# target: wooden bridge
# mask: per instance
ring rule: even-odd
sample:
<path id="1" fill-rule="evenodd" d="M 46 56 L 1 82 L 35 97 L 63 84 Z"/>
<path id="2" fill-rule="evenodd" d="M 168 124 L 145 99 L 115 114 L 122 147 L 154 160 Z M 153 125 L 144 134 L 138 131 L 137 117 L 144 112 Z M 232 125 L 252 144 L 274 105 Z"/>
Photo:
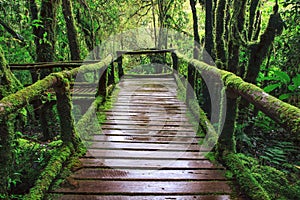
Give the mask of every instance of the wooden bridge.
<path id="1" fill-rule="evenodd" d="M 44 79 L 0 101 L 0 116 L 2 120 L 8 120 L 12 113 L 25 106 L 44 92 L 54 88 L 56 96 L 58 113 L 60 117 L 61 132 L 60 136 L 63 142 L 58 152 L 49 162 L 40 178 L 25 199 L 42 199 L 46 193 L 49 198 L 60 199 L 235 199 L 233 195 L 232 180 L 225 178 L 225 169 L 222 165 L 210 162 L 204 155 L 211 150 L 199 145 L 199 141 L 203 141 L 205 135 L 197 135 L 198 131 L 215 136 L 212 126 L 201 109 L 198 114 L 200 121 L 199 127 L 192 124 L 185 114 L 189 111 L 193 114 L 193 109 L 190 104 L 178 99 L 177 94 L 179 85 L 186 85 L 178 75 L 181 60 L 201 73 L 207 73 L 224 81 L 228 98 L 235 99 L 240 95 L 287 128 L 298 137 L 300 113 L 298 109 L 280 101 L 264 92 L 256 86 L 245 82 L 240 78 L 231 73 L 217 69 L 199 61 L 188 59 L 173 50 L 159 50 L 161 51 L 118 52 L 119 57 L 115 60 L 110 55 L 100 62 L 49 75 Z M 74 123 L 71 108 L 72 97 L 70 93 L 77 88 L 70 87 L 70 82 L 80 73 L 92 72 L 99 69 L 100 78 L 95 91 L 97 99 L 91 104 L 91 108 L 98 108 L 98 104 L 104 102 L 116 83 L 116 73 L 120 81 L 117 86 L 119 92 L 113 95 L 113 105 L 110 109 L 96 111 L 105 113 L 106 119 L 102 124 L 99 132 L 90 132 L 87 138 L 79 134 Z M 122 57 L 126 54 L 148 54 L 171 53 L 174 71 L 170 74 L 156 75 L 124 75 L 122 63 Z M 83 141 L 87 148 L 87 153 L 80 158 L 81 163 L 59 188 L 49 189 L 52 182 L 61 171 L 65 162 L 75 153 L 82 149 Z M 228 132 L 225 138 L 219 139 L 218 146 L 230 146 L 234 134 Z M 93 112 L 93 109 L 87 109 L 87 113 L 77 124 L 77 128 L 86 126 L 90 121 L 88 112 Z M 12 137 L 13 133 L 7 128 L 1 127 L 2 139 Z M 2 163 L 3 169 L 8 169 L 12 158 L 7 155 L 0 155 L 9 162 Z M 244 169 L 241 163 L 231 163 L 230 166 L 235 166 L 235 173 L 239 173 Z M 234 156 L 234 152 L 221 152 L 224 156 Z M 193 78 L 186 72 L 187 80 L 194 82 Z M 251 178 L 241 176 L 241 181 Z M 275 103 L 271 105 L 264 103 L 270 101 Z M 249 182 L 249 188 L 256 188 Z M 117 69 L 113 64 L 117 62 Z M 73 95 L 80 93 L 80 89 Z M 7 145 L 7 149 L 12 147 Z M 5 176 L 5 171 L 1 171 Z"/>

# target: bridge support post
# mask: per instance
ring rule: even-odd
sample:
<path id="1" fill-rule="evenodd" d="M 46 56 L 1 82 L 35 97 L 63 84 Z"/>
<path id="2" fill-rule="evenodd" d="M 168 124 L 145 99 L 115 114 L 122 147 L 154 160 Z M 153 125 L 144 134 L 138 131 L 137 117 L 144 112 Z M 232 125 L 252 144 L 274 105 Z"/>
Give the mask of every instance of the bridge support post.
<path id="1" fill-rule="evenodd" d="M 110 71 L 109 69 L 108 78 L 107 86 L 108 85 L 116 84 L 115 83 L 115 79 L 114 78 L 115 76 L 114 69 L 115 71 L 114 62 L 112 62 L 109 67 Z"/>
<path id="2" fill-rule="evenodd" d="M 120 80 L 121 78 L 124 74 L 122 63 L 123 57 L 121 53 L 117 52 L 117 56 L 118 56 L 117 60 L 118 66 L 118 76 Z"/>
<path id="3" fill-rule="evenodd" d="M 72 143 L 74 144 L 75 148 L 78 146 L 78 143 L 75 130 L 74 121 L 71 109 L 72 109 L 71 100 L 70 89 L 70 85 L 68 81 L 60 80 L 62 84 L 60 84 L 54 88 L 56 93 L 57 103 L 57 108 L 60 120 L 61 134 L 61 138 L 62 140 L 65 144 Z"/>
<path id="4" fill-rule="evenodd" d="M 235 129 L 235 125 L 237 116 L 237 97 L 233 92 L 231 89 L 227 89 L 226 92 L 226 98 L 227 96 L 226 105 L 226 116 L 223 129 L 218 141 L 218 143 L 217 150 L 220 158 L 229 153 L 235 153 L 236 151 Z"/>
<path id="5" fill-rule="evenodd" d="M 171 54 L 173 65 L 173 74 L 175 71 L 178 72 L 178 59 L 177 55 L 173 52 Z"/>
<path id="6" fill-rule="evenodd" d="M 96 96 L 103 96 L 101 97 L 106 98 L 107 94 L 107 86 L 108 80 L 107 82 L 108 76 L 108 72 L 107 67 L 105 67 L 100 69 L 100 79 L 98 85 L 97 93 Z"/>
<path id="7" fill-rule="evenodd" d="M 192 105 L 189 105 L 190 101 L 190 100 L 194 98 L 195 79 L 195 70 L 194 66 L 191 65 L 193 64 L 188 63 L 188 76 L 187 78 L 188 80 L 186 88 L 186 102 L 188 106 L 190 106 Z"/>

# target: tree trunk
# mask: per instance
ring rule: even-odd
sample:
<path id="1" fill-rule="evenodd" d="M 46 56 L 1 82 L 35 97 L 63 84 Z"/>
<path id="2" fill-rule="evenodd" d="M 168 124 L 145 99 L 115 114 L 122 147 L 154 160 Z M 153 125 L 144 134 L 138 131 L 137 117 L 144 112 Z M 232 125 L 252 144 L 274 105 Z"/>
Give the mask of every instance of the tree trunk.
<path id="1" fill-rule="evenodd" d="M 29 3 L 29 8 L 32 21 L 37 20 L 38 20 L 38 10 L 37 5 L 35 1 L 36 0 L 30 0 Z M 39 40 L 38 33 L 39 31 L 37 26 L 33 26 L 32 28 L 33 30 L 33 34 L 35 35 L 34 39 L 35 47 L 37 48 L 39 44 Z M 38 77 L 39 77 L 37 70 L 33 70 L 35 69 L 31 70 L 30 71 L 33 83 L 38 81 Z M 37 56 L 36 54 L 35 60 L 37 60 Z M 37 50 L 36 51 L 37 53 Z"/>
<path id="2" fill-rule="evenodd" d="M 192 12 L 193 18 L 193 25 L 194 41 L 193 58 L 195 59 L 199 59 L 200 45 L 200 39 L 198 29 L 198 21 L 197 17 L 196 2 L 195 0 L 190 0 L 190 4 Z"/>
<path id="3" fill-rule="evenodd" d="M 38 42 L 36 51 L 37 55 L 37 62 L 50 62 L 54 61 L 55 49 L 55 39 L 56 19 L 56 10 L 58 6 L 59 2 L 59 0 L 43 0 L 42 2 L 40 14 L 40 19 L 42 23 L 43 26 L 38 28 L 37 35 L 36 35 L 39 40 Z M 47 74 L 43 73 L 42 72 L 42 77 L 43 77 Z"/>
<path id="4" fill-rule="evenodd" d="M 225 22 L 226 16 L 227 10 L 226 12 L 227 5 L 227 1 L 225 0 L 217 0 L 216 9 L 215 7 L 214 33 L 215 39 L 214 37 L 215 49 L 215 61 L 218 68 L 222 69 L 226 69 L 227 67 L 227 51 L 226 46 L 225 27 Z"/>
<path id="5" fill-rule="evenodd" d="M 206 14 L 205 23 L 205 49 L 203 52 L 203 61 L 210 65 L 213 65 L 215 57 L 213 51 L 214 47 L 213 36 L 213 26 L 214 28 L 213 22 L 214 18 L 213 11 L 213 0 L 206 0 L 205 3 L 205 16 Z M 211 118 L 211 100 L 209 92 L 207 85 L 209 85 L 212 83 L 205 82 L 202 78 L 201 87 L 203 95 L 203 109 L 209 119 Z"/>
<path id="6" fill-rule="evenodd" d="M 53 62 L 55 55 L 55 40 L 56 18 L 56 10 L 59 4 L 60 0 L 42 0 L 40 14 L 38 12 L 37 5 L 35 0 L 30 0 L 30 11 L 32 20 L 36 20 L 41 19 L 41 26 L 33 27 L 33 34 L 35 35 L 36 55 L 37 55 L 36 60 L 38 62 Z M 50 138 L 47 138 L 50 134 L 47 121 L 51 121 L 46 116 L 51 116 L 49 109 L 45 110 L 41 109 L 37 111 L 36 110 L 35 115 L 39 117 L 45 141 Z M 39 75 L 36 70 L 31 71 L 33 81 L 35 82 L 39 79 L 41 79 L 45 77 L 51 73 L 51 70 L 47 69 L 43 69 Z M 42 104 L 41 100 L 38 100 L 32 103 L 35 109 L 39 108 Z"/>
<path id="7" fill-rule="evenodd" d="M 252 37 L 256 34 L 252 34 L 255 33 L 255 18 L 257 15 L 257 9 L 259 4 L 259 0 L 251 0 L 250 7 L 249 19 L 248 32 L 248 40 L 251 41 L 255 38 Z"/>
<path id="8" fill-rule="evenodd" d="M 212 65 L 213 63 L 212 57 L 213 58 L 214 58 L 213 51 L 214 46 L 213 41 L 213 4 L 212 0 L 206 0 L 205 3 L 205 42 L 205 47 L 206 53 L 204 50 L 203 53 L 203 58 L 204 62 L 205 62 Z"/>
<path id="9" fill-rule="evenodd" d="M 260 67 L 265 58 L 266 58 L 269 48 L 274 40 L 276 35 L 280 35 L 282 33 L 283 27 L 283 21 L 279 13 L 275 13 L 270 16 L 267 28 L 260 38 L 260 42 L 251 46 L 250 47 L 251 54 L 250 55 L 247 73 L 246 76 L 246 81 L 252 83 L 256 84 L 256 79 L 260 70 Z"/>
<path id="10" fill-rule="evenodd" d="M 80 60 L 80 49 L 78 40 L 76 27 L 74 21 L 74 19 L 72 11 L 72 4 L 71 0 L 62 0 L 63 12 L 64 18 L 66 22 L 67 32 L 69 42 L 69 46 L 71 54 L 71 60 Z"/>

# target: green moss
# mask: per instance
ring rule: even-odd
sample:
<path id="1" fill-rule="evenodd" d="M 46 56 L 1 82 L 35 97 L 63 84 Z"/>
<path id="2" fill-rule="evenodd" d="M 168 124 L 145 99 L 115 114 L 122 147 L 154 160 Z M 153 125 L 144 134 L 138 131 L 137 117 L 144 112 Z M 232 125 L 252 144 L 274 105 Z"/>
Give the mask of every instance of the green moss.
<path id="1" fill-rule="evenodd" d="M 223 158 L 227 166 L 231 171 L 236 178 L 238 183 L 243 191 L 252 199 L 262 199 L 266 198 L 275 200 L 280 199 L 284 200 L 297 199 L 300 195 L 300 188 L 299 171 L 298 175 L 288 174 L 284 172 L 278 170 L 272 167 L 260 165 L 257 160 L 251 157 L 247 156 L 243 154 L 230 154 Z M 260 195 L 265 195 L 264 198 L 259 198 Z"/>
<path id="2" fill-rule="evenodd" d="M 213 152 L 209 152 L 205 154 L 205 158 L 209 159 L 212 163 L 216 163 L 216 154 Z"/>
<path id="3" fill-rule="evenodd" d="M 252 174 L 250 170 L 245 166 L 245 161 L 242 159 L 246 158 L 240 155 L 242 154 L 228 154 L 223 157 L 224 161 L 225 161 L 226 165 L 236 178 L 237 181 L 241 188 L 245 193 L 247 195 L 252 199 L 259 200 L 266 200 L 271 199 L 269 195 L 266 191 L 259 183 Z"/>
<path id="4" fill-rule="evenodd" d="M 66 146 L 62 146 L 61 148 L 57 149 L 57 151 L 52 157 L 47 166 L 44 170 L 40 176 L 40 178 L 36 181 L 35 185 L 32 189 L 31 187 L 30 193 L 24 196 L 24 200 L 33 200 L 31 199 L 39 200 L 44 198 L 45 193 L 49 188 L 52 182 L 55 178 L 61 171 L 63 165 L 73 152 L 73 148 L 71 144 Z"/>
<path id="5" fill-rule="evenodd" d="M 261 184 L 263 188 L 265 188 L 269 195 L 270 195 L 271 199 L 287 199 L 285 200 L 293 199 L 297 199 L 300 195 L 300 181 L 296 182 L 297 178 L 293 184 L 290 183 L 287 178 L 287 174 L 272 167 L 266 166 L 257 165 L 252 168 L 252 173 L 253 175 L 256 179 Z"/>

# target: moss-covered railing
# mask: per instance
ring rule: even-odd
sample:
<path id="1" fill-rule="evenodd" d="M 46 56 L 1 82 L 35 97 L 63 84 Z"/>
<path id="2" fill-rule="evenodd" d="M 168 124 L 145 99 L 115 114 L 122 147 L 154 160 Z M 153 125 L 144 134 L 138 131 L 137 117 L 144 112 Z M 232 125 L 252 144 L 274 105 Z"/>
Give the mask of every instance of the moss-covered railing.
<path id="1" fill-rule="evenodd" d="M 44 92 L 50 89 L 54 89 L 56 95 L 57 109 L 60 121 L 60 137 L 63 143 L 57 154 L 52 157 L 44 171 L 28 195 L 26 195 L 25 199 L 42 199 L 44 194 L 48 189 L 52 181 L 60 171 L 64 163 L 72 154 L 81 150 L 81 141 L 75 130 L 74 122 L 71 109 L 72 109 L 70 84 L 75 78 L 77 74 L 96 71 L 99 71 L 99 76 L 100 78 L 96 96 L 101 96 L 105 98 L 107 94 L 107 89 L 109 85 L 114 84 L 114 72 L 113 57 L 110 55 L 100 62 L 86 65 L 70 70 L 51 74 L 45 78 L 15 93 L 4 98 L 0 102 L 0 122 L 4 125 L 0 127 L 0 175 L 0 193 L 4 194 L 7 192 L 8 180 L 11 174 L 11 167 L 13 163 L 13 147 L 12 142 L 15 137 L 14 128 L 14 113 L 28 105 L 34 100 L 41 97 Z M 110 71 L 106 69 L 111 68 Z"/>
<path id="2" fill-rule="evenodd" d="M 284 128 L 290 131 L 291 135 L 293 136 L 298 144 L 300 140 L 300 109 L 282 101 L 265 92 L 260 88 L 252 84 L 245 82 L 241 78 L 230 72 L 219 69 L 197 60 L 188 58 L 176 51 L 172 55 L 176 61 L 177 66 L 173 66 L 180 72 L 180 62 L 183 62 L 187 64 L 189 69 L 193 69 L 202 75 L 212 77 L 211 80 L 221 80 L 223 83 L 225 91 L 223 91 L 226 95 L 227 101 L 240 97 L 251 103 L 268 116 L 279 124 Z M 225 163 L 228 168 L 232 171 L 245 193 L 252 199 L 265 200 L 270 198 L 264 189 L 252 175 L 249 170 L 244 165 L 232 146 L 235 146 L 235 136 L 233 132 L 230 132 L 223 129 L 223 130 L 218 140 L 217 147 L 218 154 Z M 195 75 L 186 71 L 181 72 L 189 82 L 195 82 Z M 203 112 L 200 108 L 200 115 L 205 120 L 204 124 L 200 119 L 200 125 L 205 128 L 205 124 L 209 124 L 211 126 L 209 122 L 205 116 L 203 116 Z M 188 106 L 189 104 L 189 94 L 186 95 Z M 187 87 L 187 93 L 190 92 Z M 230 149 L 225 151 L 224 149 Z M 225 103 L 221 101 L 220 103 Z M 206 129 L 206 131 L 210 129 Z"/>

